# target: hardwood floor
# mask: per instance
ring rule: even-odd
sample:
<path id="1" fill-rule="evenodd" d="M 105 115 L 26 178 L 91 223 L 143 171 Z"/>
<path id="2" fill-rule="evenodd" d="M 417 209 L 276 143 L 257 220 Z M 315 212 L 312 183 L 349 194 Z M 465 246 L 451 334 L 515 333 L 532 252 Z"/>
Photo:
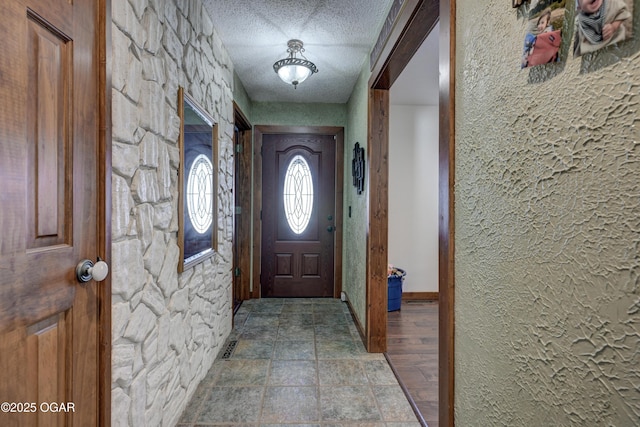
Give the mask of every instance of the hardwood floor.
<path id="1" fill-rule="evenodd" d="M 430 427 L 438 427 L 438 301 L 402 301 L 401 310 L 388 313 L 387 341 L 388 339 L 387 358 L 398 376 L 401 383 L 408 392 L 426 424 Z"/>

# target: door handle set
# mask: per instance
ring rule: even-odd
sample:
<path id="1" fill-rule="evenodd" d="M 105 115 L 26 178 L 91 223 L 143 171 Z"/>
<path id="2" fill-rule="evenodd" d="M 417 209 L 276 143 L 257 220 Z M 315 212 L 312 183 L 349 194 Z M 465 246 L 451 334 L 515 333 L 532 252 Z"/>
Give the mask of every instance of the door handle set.
<path id="1" fill-rule="evenodd" d="M 336 227 L 332 226 L 328 226 L 327 229 L 328 232 L 332 232 L 336 230 Z M 332 215 L 328 215 L 327 218 L 328 221 L 332 221 L 333 220 L 333 216 Z"/>
<path id="2" fill-rule="evenodd" d="M 97 282 L 103 281 L 108 274 L 109 270 L 108 264 L 98 257 L 95 264 L 90 260 L 87 259 L 80 261 L 76 268 L 76 277 L 80 283 L 85 283 L 93 279 Z"/>

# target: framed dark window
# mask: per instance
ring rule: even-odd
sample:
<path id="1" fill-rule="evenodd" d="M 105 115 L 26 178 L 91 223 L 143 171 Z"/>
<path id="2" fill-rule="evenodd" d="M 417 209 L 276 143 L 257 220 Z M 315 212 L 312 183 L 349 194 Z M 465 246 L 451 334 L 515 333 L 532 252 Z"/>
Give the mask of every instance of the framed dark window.
<path id="1" fill-rule="evenodd" d="M 178 96 L 178 110 L 181 120 L 179 141 L 180 155 L 179 178 L 179 220 L 178 241 L 180 248 L 180 260 L 177 271 L 181 272 L 214 255 L 217 249 L 217 199 L 218 195 L 217 176 L 217 147 L 218 143 L 217 126 L 212 117 L 190 96 L 180 86 Z"/>

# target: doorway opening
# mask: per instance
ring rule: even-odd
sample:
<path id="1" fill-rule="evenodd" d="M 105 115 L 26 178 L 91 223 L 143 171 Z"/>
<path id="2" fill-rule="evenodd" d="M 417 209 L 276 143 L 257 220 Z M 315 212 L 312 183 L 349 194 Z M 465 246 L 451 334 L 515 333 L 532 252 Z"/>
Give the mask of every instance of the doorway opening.
<path id="1" fill-rule="evenodd" d="M 439 116 L 438 63 L 432 59 L 438 57 L 439 27 L 435 26 L 390 89 L 389 138 L 389 225 L 388 254 L 390 263 L 407 272 L 402 284 L 402 300 L 398 311 L 388 312 L 387 333 L 387 358 L 416 411 L 430 427 L 438 427 L 438 247 L 439 137 L 438 128 Z"/>
<path id="2" fill-rule="evenodd" d="M 389 89 L 436 24 L 440 22 L 439 43 L 439 123 L 438 236 L 438 269 L 439 319 L 438 332 L 439 426 L 449 426 L 454 424 L 454 246 L 454 161 L 455 65 L 455 18 L 455 0 L 417 0 L 401 5 L 393 26 L 387 29 L 386 41 L 372 67 L 372 74 L 369 83 L 368 145 L 370 177 L 369 188 L 376 188 L 369 195 L 368 229 L 384 230 L 368 236 L 366 255 L 367 279 L 366 347 L 371 352 L 386 352 L 387 303 L 387 288 L 388 200 L 389 110 Z"/>

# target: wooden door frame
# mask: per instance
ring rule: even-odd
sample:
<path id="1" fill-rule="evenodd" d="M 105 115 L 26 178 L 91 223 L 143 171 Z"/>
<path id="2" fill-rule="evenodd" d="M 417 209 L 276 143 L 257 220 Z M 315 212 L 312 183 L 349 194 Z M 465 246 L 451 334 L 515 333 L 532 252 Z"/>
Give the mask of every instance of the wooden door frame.
<path id="1" fill-rule="evenodd" d="M 256 125 L 254 129 L 253 205 L 253 285 L 250 298 L 260 298 L 261 245 L 262 241 L 261 233 L 262 187 L 262 142 L 264 134 L 307 134 L 334 135 L 336 143 L 335 198 L 335 211 L 334 270 L 334 298 L 339 298 L 342 291 L 342 259 L 343 237 L 343 196 L 344 174 L 344 127 L 318 126 L 286 126 Z"/>
<path id="2" fill-rule="evenodd" d="M 112 154 L 112 137 L 111 104 L 112 82 L 111 78 L 112 66 L 112 46 L 111 31 L 112 27 L 111 0 L 98 0 L 97 30 L 98 34 L 98 87 L 99 104 L 98 118 L 99 122 L 97 162 L 98 195 L 97 206 L 98 222 L 97 245 L 99 256 L 111 266 L 111 234 L 112 198 L 111 194 Z M 112 331 L 112 294 L 111 273 L 105 280 L 97 285 L 99 302 L 98 327 L 99 339 L 98 394 L 98 420 L 101 426 L 111 426 L 111 397 L 112 375 L 111 369 Z"/>
<path id="3" fill-rule="evenodd" d="M 439 84 L 439 357 L 439 425 L 444 426 L 454 426 L 454 237 L 455 119 L 455 0 L 407 0 L 403 3 L 397 0 L 394 5 L 399 11 L 389 27 L 383 28 L 378 58 L 372 66 L 372 74 L 369 82 L 368 137 L 369 188 L 368 197 L 368 223 L 366 261 L 366 282 L 367 305 L 365 338 L 368 352 L 386 352 L 387 283 L 386 276 L 388 234 L 388 163 L 389 141 L 389 89 L 439 20 L 440 24 Z"/>
<path id="4" fill-rule="evenodd" d="M 242 301 L 250 298 L 251 269 L 251 202 L 252 192 L 251 188 L 252 154 L 252 125 L 235 100 L 233 104 L 234 112 L 234 125 L 238 128 L 244 143 L 242 152 L 234 151 L 234 172 L 236 162 L 240 162 L 239 178 L 234 175 L 234 188 L 233 241 L 233 247 L 238 248 L 239 258 L 233 262 L 241 271 L 238 277 L 234 271 L 233 282 L 233 292 L 235 292 L 236 281 L 240 281 L 240 291 L 239 300 Z M 240 207 L 241 211 L 240 215 L 242 219 L 237 226 L 242 230 L 238 233 L 249 238 L 239 240 L 235 232 L 236 228 L 236 207 Z M 239 206 L 235 205 L 235 199 L 240 196 L 241 201 Z M 240 179 L 241 188 L 235 187 L 236 179 Z"/>

